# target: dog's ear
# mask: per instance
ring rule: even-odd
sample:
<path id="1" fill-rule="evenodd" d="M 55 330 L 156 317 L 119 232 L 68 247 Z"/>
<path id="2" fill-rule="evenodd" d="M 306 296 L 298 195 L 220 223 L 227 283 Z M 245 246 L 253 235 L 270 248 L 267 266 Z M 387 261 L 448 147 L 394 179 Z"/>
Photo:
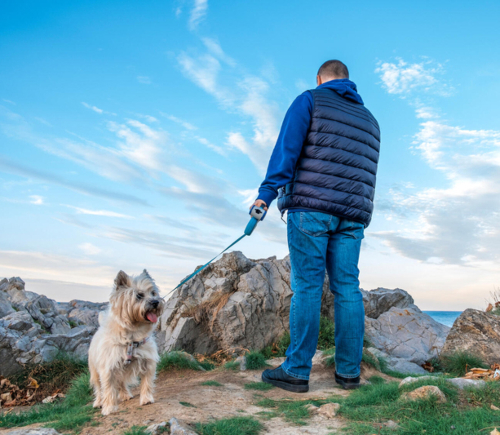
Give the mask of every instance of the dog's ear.
<path id="1" fill-rule="evenodd" d="M 131 282 L 130 278 L 125 272 L 120 270 L 116 277 L 114 281 L 115 285 L 115 290 L 123 286 L 129 287 L 131 286 Z"/>
<path id="2" fill-rule="evenodd" d="M 143 276 L 144 274 L 147 278 L 151 279 L 151 277 L 146 269 L 143 270 Z"/>

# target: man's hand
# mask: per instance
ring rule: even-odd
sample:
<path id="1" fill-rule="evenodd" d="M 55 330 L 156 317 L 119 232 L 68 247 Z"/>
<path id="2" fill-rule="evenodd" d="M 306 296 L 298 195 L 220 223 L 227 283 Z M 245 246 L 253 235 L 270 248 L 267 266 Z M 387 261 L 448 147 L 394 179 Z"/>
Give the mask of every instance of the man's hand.
<path id="1" fill-rule="evenodd" d="M 254 206 L 259 207 L 264 207 L 264 210 L 267 211 L 268 209 L 267 204 L 263 201 L 258 199 L 249 207 L 250 209 Z"/>

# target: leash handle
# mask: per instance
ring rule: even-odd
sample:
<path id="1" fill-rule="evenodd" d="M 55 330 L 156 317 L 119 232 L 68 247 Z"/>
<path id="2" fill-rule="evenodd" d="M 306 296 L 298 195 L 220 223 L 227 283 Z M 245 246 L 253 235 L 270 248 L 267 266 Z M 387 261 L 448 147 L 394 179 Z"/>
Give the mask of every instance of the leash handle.
<path id="1" fill-rule="evenodd" d="M 256 227 L 258 223 L 258 222 L 262 221 L 267 213 L 264 207 L 256 207 L 254 204 L 250 210 L 249 214 L 251 215 L 251 218 L 244 231 L 245 235 L 250 236 Z"/>

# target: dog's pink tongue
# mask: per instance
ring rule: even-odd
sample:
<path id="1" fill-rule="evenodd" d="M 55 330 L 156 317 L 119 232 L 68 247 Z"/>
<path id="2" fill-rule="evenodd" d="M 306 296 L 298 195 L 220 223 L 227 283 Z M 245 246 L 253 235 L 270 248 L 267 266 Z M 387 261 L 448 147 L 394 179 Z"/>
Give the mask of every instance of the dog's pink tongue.
<path id="1" fill-rule="evenodd" d="M 149 321 L 153 323 L 156 323 L 157 321 L 157 315 L 151 312 L 148 312 L 146 316 Z"/>

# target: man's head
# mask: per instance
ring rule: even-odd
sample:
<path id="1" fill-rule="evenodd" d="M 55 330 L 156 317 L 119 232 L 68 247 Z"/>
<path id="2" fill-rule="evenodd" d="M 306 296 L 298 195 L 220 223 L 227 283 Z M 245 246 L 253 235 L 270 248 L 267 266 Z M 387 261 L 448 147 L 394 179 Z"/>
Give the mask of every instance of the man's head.
<path id="1" fill-rule="evenodd" d="M 318 71 L 317 76 L 317 82 L 318 86 L 321 84 L 331 80 L 338 79 L 342 79 L 349 78 L 349 72 L 347 66 L 339 60 L 328 60 L 322 64 Z"/>

